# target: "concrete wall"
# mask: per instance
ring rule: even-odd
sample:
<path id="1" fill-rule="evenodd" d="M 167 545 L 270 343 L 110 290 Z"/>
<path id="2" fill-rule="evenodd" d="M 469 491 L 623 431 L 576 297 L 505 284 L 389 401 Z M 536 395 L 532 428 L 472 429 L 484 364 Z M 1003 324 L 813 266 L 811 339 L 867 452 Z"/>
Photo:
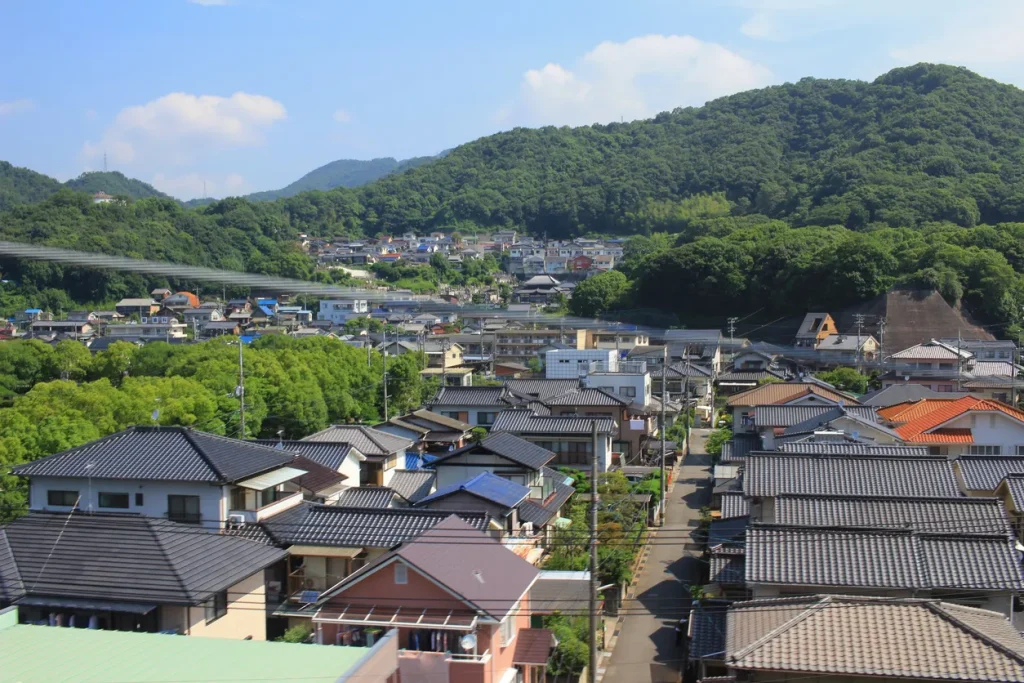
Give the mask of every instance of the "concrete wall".
<path id="1" fill-rule="evenodd" d="M 591 361 L 599 361 L 611 364 L 616 361 L 614 349 L 608 350 L 586 349 L 582 350 L 568 349 L 564 350 L 560 349 L 546 352 L 545 361 L 546 379 L 578 379 L 580 372 L 580 364 L 583 364 L 583 368 L 588 368 Z"/>
<path id="2" fill-rule="evenodd" d="M 30 481 L 30 508 L 36 510 L 70 511 L 70 506 L 50 506 L 47 502 L 47 490 L 78 491 L 81 498 L 78 509 L 109 512 L 132 513 L 150 517 L 165 518 L 168 510 L 167 495 L 194 495 L 200 497 L 200 512 L 205 527 L 210 526 L 206 522 L 226 519 L 228 501 L 221 486 L 208 484 L 180 482 L 158 482 L 135 480 L 83 479 L 78 478 L 32 477 Z M 129 509 L 99 508 L 99 492 L 129 494 Z M 135 506 L 135 493 L 143 493 L 143 506 Z"/>

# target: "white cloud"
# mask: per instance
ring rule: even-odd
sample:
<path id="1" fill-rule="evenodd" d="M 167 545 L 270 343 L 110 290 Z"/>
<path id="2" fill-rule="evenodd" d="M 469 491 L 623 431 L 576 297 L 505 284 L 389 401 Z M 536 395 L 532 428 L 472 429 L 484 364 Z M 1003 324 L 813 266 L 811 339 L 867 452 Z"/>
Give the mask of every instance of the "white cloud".
<path id="1" fill-rule="evenodd" d="M 19 99 L 11 101 L 0 101 L 0 116 L 5 116 L 27 111 L 31 111 L 36 107 L 35 102 L 29 99 Z"/>
<path id="2" fill-rule="evenodd" d="M 205 196 L 214 197 L 236 196 L 247 194 L 250 190 L 247 182 L 239 173 L 230 173 L 226 175 L 203 175 L 196 172 L 192 172 L 181 175 L 169 176 L 159 172 L 152 176 L 151 184 L 159 190 L 173 197 L 185 200 L 203 197 L 205 188 Z"/>
<path id="3" fill-rule="evenodd" d="M 956 11 L 944 14 L 940 29 L 929 33 L 929 37 L 907 47 L 891 50 L 891 56 L 905 63 L 928 62 L 939 62 L 970 66 L 1012 65 L 1024 61 L 1024 6 L 1015 0 L 993 0 L 979 5 L 970 5 L 966 11 Z"/>
<path id="4" fill-rule="evenodd" d="M 99 141 L 84 143 L 82 153 L 86 160 L 99 157 L 106 153 L 114 163 L 186 163 L 199 154 L 217 149 L 260 145 L 263 141 L 263 132 L 275 122 L 287 118 L 285 107 L 279 102 L 266 96 L 237 92 L 229 97 L 172 93 L 147 103 L 122 109 Z"/>
<path id="5" fill-rule="evenodd" d="M 773 40 L 779 40 L 782 36 L 782 27 L 780 26 L 777 14 L 772 12 L 757 12 L 740 27 L 740 32 L 749 37 Z"/>
<path id="6" fill-rule="evenodd" d="M 765 68 L 717 44 L 705 42 L 691 36 L 666 35 L 649 35 L 622 42 L 604 42 L 585 54 L 572 69 L 553 63 L 525 72 L 521 86 L 521 106 L 503 116 L 510 119 L 524 119 L 515 123 L 575 125 L 642 118 L 679 106 L 700 105 L 710 99 L 767 84 L 772 74 Z"/>
<path id="7" fill-rule="evenodd" d="M 352 116 L 347 110 L 343 109 L 339 109 L 334 112 L 333 117 L 334 120 L 339 123 L 347 123 L 352 120 Z"/>

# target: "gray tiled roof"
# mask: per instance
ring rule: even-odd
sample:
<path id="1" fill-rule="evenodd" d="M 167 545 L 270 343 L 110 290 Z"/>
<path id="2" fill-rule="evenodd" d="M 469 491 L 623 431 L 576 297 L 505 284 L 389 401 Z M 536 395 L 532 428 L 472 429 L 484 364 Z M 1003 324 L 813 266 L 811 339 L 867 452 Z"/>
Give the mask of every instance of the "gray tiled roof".
<path id="1" fill-rule="evenodd" d="M 784 435 L 798 434 L 812 432 L 829 425 L 832 421 L 840 419 L 847 419 L 865 428 L 877 431 L 887 435 L 895 440 L 902 440 L 901 436 L 891 429 L 877 422 L 875 416 L 866 419 L 859 411 L 853 411 L 841 406 L 836 406 L 808 419 L 785 428 Z"/>
<path id="2" fill-rule="evenodd" d="M 586 612 L 589 608 L 589 572 L 542 570 L 530 590 L 530 611 L 535 614 L 549 614 L 557 611 L 569 614 Z"/>
<path id="3" fill-rule="evenodd" d="M 957 467 L 964 481 L 966 488 L 973 491 L 994 491 L 1002 479 L 1010 474 L 1024 474 L 1024 456 L 982 456 L 962 455 L 956 461 Z"/>
<path id="4" fill-rule="evenodd" d="M 750 497 L 774 496 L 786 493 L 821 495 L 848 495 L 957 497 L 961 495 L 951 464 L 946 458 L 904 458 L 869 456 L 823 457 L 789 454 L 753 454 L 747 457 L 743 480 L 743 492 Z"/>
<path id="5" fill-rule="evenodd" d="M 431 406 L 487 406 L 502 407 L 518 402 L 510 393 L 508 388 L 504 386 L 494 387 L 442 387 L 430 403 Z"/>
<path id="6" fill-rule="evenodd" d="M 441 465 L 466 453 L 487 452 L 496 454 L 506 459 L 534 470 L 539 470 L 556 457 L 552 452 L 509 433 L 492 433 L 477 444 L 472 443 L 457 450 L 445 454 L 430 463 L 431 467 Z"/>
<path id="7" fill-rule="evenodd" d="M 550 397 L 543 402 L 550 406 L 622 406 L 629 405 L 632 401 L 617 396 L 604 390 L 595 388 L 577 388 L 560 396 Z"/>
<path id="8" fill-rule="evenodd" d="M 812 405 L 761 405 L 753 408 L 754 423 L 756 427 L 788 427 L 811 420 L 824 413 L 830 412 L 834 406 Z M 877 415 L 873 407 L 861 406 L 846 406 L 845 409 L 848 413 L 873 422 L 877 422 Z"/>
<path id="9" fill-rule="evenodd" d="M 543 401 L 554 396 L 560 396 L 579 387 L 579 381 L 575 379 L 516 379 L 505 382 L 505 386 L 519 394 L 533 396 Z"/>
<path id="10" fill-rule="evenodd" d="M 57 514 L 45 512 L 32 512 L 0 530 L 0 536 L 5 536 L 22 577 L 33 577 L 25 586 L 28 595 L 163 604 L 197 604 L 285 557 L 284 551 L 259 543 L 168 521 L 131 515 L 91 514 Z M 5 584 L 17 578 L 4 574 L 0 579 Z"/>
<path id="11" fill-rule="evenodd" d="M 724 382 L 747 383 L 755 384 L 760 381 L 767 378 L 772 378 L 781 380 L 785 380 L 785 375 L 780 372 L 769 370 L 734 370 L 718 375 L 715 380 L 720 383 Z"/>
<path id="12" fill-rule="evenodd" d="M 322 546 L 388 548 L 416 537 L 454 513 L 440 510 L 402 508 L 355 508 L 304 503 L 267 519 L 261 524 L 275 542 L 281 545 L 315 545 Z M 460 512 L 455 514 L 478 530 L 485 530 L 488 522 L 488 514 L 481 512 Z"/>
<path id="13" fill-rule="evenodd" d="M 761 438 L 757 435 L 744 434 L 740 433 L 734 435 L 732 440 L 723 444 L 720 461 L 724 463 L 743 463 L 744 459 L 750 452 L 761 448 Z"/>
<path id="14" fill-rule="evenodd" d="M 393 490 L 407 500 L 414 503 L 429 495 L 434 485 L 436 474 L 433 470 L 421 469 L 417 470 L 394 470 L 388 485 Z"/>
<path id="15" fill-rule="evenodd" d="M 725 660 L 726 632 L 726 610 L 728 602 L 720 600 L 706 600 L 697 604 L 691 612 L 691 622 L 692 636 L 690 642 L 688 655 L 691 661 L 703 659 L 714 660 Z"/>
<path id="16" fill-rule="evenodd" d="M 1005 480 L 1009 495 L 1013 505 L 1018 512 L 1024 512 L 1024 475 L 1008 475 Z"/>
<path id="17" fill-rule="evenodd" d="M 737 517 L 746 517 L 750 515 L 750 505 L 748 499 L 739 491 L 723 493 L 721 497 L 721 519 L 727 519 Z"/>
<path id="18" fill-rule="evenodd" d="M 5 532 L 0 528 L 0 602 L 9 603 L 24 595 L 25 590 L 19 570 Z"/>
<path id="19" fill-rule="evenodd" d="M 709 582 L 732 585 L 740 585 L 745 583 L 745 549 L 737 546 L 720 545 L 711 549 Z"/>
<path id="20" fill-rule="evenodd" d="M 365 456 L 380 458 L 395 453 L 400 453 L 411 447 L 414 442 L 408 439 L 362 425 L 333 425 L 321 431 L 304 438 L 303 441 L 345 442 L 350 444 Z"/>
<path id="21" fill-rule="evenodd" d="M 923 398 L 937 398 L 952 399 L 961 398 L 968 395 L 967 393 L 945 393 L 932 390 L 922 385 L 906 383 L 907 384 L 895 384 L 889 387 L 865 394 L 860 400 L 862 405 L 880 408 L 895 405 L 900 403 L 917 401 Z"/>
<path id="22" fill-rule="evenodd" d="M 1011 534 L 1010 523 L 1005 509 L 1000 499 L 971 497 L 953 498 L 875 497 L 865 496 L 818 496 L 782 495 L 775 500 L 775 521 L 780 524 L 791 525 L 833 527 L 874 527 L 909 528 L 920 532 L 978 534 Z"/>
<path id="23" fill-rule="evenodd" d="M 500 413 L 491 427 L 491 432 L 511 432 L 515 434 L 552 434 L 575 435 L 589 435 L 592 430 L 592 426 L 596 421 L 599 434 L 607 434 L 613 431 L 613 420 L 609 418 L 566 416 L 536 416 L 531 411 L 523 410 L 505 410 Z"/>
<path id="24" fill-rule="evenodd" d="M 1005 535 L 959 535 L 921 534 L 907 530 L 804 527 L 761 524 L 754 524 L 748 528 L 746 536 L 746 583 L 788 584 L 786 585 L 902 589 L 930 589 L 951 588 L 981 590 L 1023 590 L 1024 582 L 1012 540 Z"/>
<path id="25" fill-rule="evenodd" d="M 333 470 L 339 470 L 352 448 L 351 444 L 344 442 L 278 440 L 273 439 L 261 439 L 253 442 L 269 447 L 282 449 L 297 453 L 318 464 Z"/>
<path id="26" fill-rule="evenodd" d="M 778 451 L 785 453 L 812 455 L 864 455 L 910 457 L 935 457 L 930 455 L 928 447 L 920 446 L 889 445 L 851 442 L 830 442 L 822 441 L 818 442 L 802 441 L 785 442 L 781 443 L 777 440 L 776 446 Z"/>
<path id="27" fill-rule="evenodd" d="M 564 483 L 567 479 L 563 474 L 545 467 L 542 471 L 545 478 L 553 480 L 553 492 L 543 501 L 536 499 L 528 499 L 519 505 L 519 519 L 524 522 L 531 522 L 537 526 L 543 526 L 551 521 L 559 513 L 560 509 L 575 492 L 575 488 L 570 484 Z"/>
<path id="28" fill-rule="evenodd" d="M 332 504 L 343 507 L 366 508 L 389 508 L 396 493 L 389 487 L 353 487 L 343 491 Z"/>
<path id="29" fill-rule="evenodd" d="M 234 482 L 290 463 L 295 456 L 294 452 L 278 450 L 249 442 L 192 430 L 184 427 L 131 427 L 125 430 L 69 450 L 14 468 L 15 473 L 24 476 L 42 476 L 101 479 L 132 479 L 156 481 L 181 481 L 219 483 Z"/>

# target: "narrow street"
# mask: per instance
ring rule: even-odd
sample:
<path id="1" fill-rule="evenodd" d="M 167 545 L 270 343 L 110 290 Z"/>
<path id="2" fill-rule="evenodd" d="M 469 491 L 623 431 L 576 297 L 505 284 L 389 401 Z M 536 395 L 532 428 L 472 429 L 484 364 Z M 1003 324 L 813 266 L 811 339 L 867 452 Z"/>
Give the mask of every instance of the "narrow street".
<path id="1" fill-rule="evenodd" d="M 665 527 L 653 537 L 650 554 L 635 590 L 635 597 L 624 601 L 623 607 L 626 613 L 618 640 L 610 657 L 604 658 L 599 668 L 605 668 L 603 679 L 605 683 L 658 683 L 678 681 L 684 664 L 681 660 L 682 648 L 676 645 L 674 625 L 691 603 L 689 586 L 701 575 L 700 548 L 689 538 L 698 525 L 700 508 L 706 504 L 709 495 L 708 480 L 710 461 L 704 450 L 704 442 L 711 430 L 695 430 L 691 439 L 691 454 L 677 471 L 678 475 L 674 488 L 669 492 Z"/>

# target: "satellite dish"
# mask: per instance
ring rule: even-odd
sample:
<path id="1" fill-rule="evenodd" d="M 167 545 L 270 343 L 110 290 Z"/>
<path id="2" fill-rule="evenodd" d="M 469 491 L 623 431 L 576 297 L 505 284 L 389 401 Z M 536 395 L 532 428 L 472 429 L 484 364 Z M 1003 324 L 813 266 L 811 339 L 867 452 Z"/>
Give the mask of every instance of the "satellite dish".
<path id="1" fill-rule="evenodd" d="M 460 644 L 463 650 L 467 651 L 472 651 L 475 647 L 477 643 L 477 639 L 474 633 L 470 633 L 461 637 Z"/>

